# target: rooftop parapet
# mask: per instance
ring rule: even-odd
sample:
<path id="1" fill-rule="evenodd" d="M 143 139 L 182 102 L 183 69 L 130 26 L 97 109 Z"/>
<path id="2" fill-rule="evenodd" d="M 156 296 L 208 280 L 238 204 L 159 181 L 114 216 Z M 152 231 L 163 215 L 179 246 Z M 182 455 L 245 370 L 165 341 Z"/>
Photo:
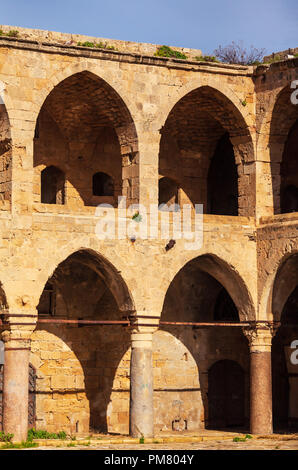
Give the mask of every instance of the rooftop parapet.
<path id="1" fill-rule="evenodd" d="M 131 53 L 145 55 L 154 55 L 157 49 L 163 45 L 146 43 L 142 43 L 127 41 L 77 34 L 63 33 L 44 30 L 26 28 L 6 25 L 0 25 L 0 30 L 6 35 L 12 35 L 17 31 L 16 36 L 17 38 L 41 42 L 45 42 L 59 45 L 76 46 L 82 43 L 106 44 L 120 52 Z M 196 49 L 184 48 L 173 46 L 175 50 L 186 55 L 189 60 L 195 60 L 195 58 L 202 55 L 202 50 Z"/>

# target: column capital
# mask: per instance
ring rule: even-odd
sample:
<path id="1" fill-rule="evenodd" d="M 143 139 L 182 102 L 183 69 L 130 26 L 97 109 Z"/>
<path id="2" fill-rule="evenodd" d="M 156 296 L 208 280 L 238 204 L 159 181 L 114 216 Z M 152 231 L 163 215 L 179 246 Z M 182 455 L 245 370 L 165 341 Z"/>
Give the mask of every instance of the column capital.
<path id="1" fill-rule="evenodd" d="M 2 323 L 1 328 L 1 336 L 7 348 L 7 343 L 14 343 L 8 346 L 12 348 L 23 347 L 30 345 L 30 339 L 32 334 L 36 327 L 37 321 L 37 313 L 36 309 L 31 309 L 27 311 L 22 310 L 11 312 L 4 312 L 1 316 Z M 23 346 L 20 345 L 24 342 Z"/>
<path id="2" fill-rule="evenodd" d="M 152 349 L 152 346 L 153 332 L 143 331 L 137 331 L 133 330 L 131 334 L 131 346 L 133 349 L 135 348 Z"/>
<path id="3" fill-rule="evenodd" d="M 159 327 L 160 315 L 156 315 L 153 313 L 150 314 L 146 312 L 137 312 L 129 317 L 132 335 L 133 336 L 138 334 L 143 335 L 152 335 Z"/>
<path id="4" fill-rule="evenodd" d="M 252 352 L 271 352 L 272 340 L 275 334 L 277 329 L 275 325 L 271 322 L 265 323 L 259 323 L 257 322 L 247 327 L 243 327 L 243 333 L 247 338 L 249 342 L 250 350 Z"/>
<path id="5" fill-rule="evenodd" d="M 28 349 L 29 351 L 31 344 L 31 337 L 32 331 L 18 331 L 14 330 L 10 331 L 8 330 L 4 330 L 1 335 L 1 338 L 5 345 L 5 350 L 14 350 Z"/>

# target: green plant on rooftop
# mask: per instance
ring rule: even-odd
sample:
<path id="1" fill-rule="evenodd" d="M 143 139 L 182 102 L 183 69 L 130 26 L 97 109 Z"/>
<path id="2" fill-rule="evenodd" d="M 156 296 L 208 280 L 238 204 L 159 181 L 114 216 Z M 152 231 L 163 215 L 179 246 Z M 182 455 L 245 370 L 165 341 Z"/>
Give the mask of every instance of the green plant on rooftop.
<path id="1" fill-rule="evenodd" d="M 0 30 L 0 36 L 17 37 L 19 36 L 19 31 L 15 30 L 11 30 L 7 32 L 6 32 L 1 29 Z"/>
<path id="2" fill-rule="evenodd" d="M 165 57 L 183 59 L 187 59 L 187 56 L 184 54 L 178 51 L 174 50 L 168 46 L 163 45 L 157 49 L 154 55 L 160 57 Z"/>
<path id="3" fill-rule="evenodd" d="M 274 56 L 267 59 L 265 59 L 267 60 L 263 63 L 270 64 L 281 61 L 282 60 L 284 60 L 278 55 L 279 54 L 275 55 Z"/>
<path id="4" fill-rule="evenodd" d="M 203 56 L 197 56 L 196 55 L 195 60 L 202 62 L 214 62 L 218 63 L 220 62 L 215 56 L 205 55 Z"/>
<path id="5" fill-rule="evenodd" d="M 88 41 L 84 41 L 86 42 L 78 42 L 77 45 L 82 47 L 97 48 L 109 50 L 118 50 L 113 46 L 109 45 L 106 41 L 105 43 L 102 42 L 96 43 Z"/>
<path id="6" fill-rule="evenodd" d="M 96 47 L 95 43 L 87 41 L 83 42 L 78 42 L 77 45 L 83 47 L 87 47 L 94 48 Z"/>
<path id="7" fill-rule="evenodd" d="M 7 33 L 6 34 L 7 36 L 12 37 L 18 37 L 19 35 L 19 31 L 15 30 L 11 30 Z"/>

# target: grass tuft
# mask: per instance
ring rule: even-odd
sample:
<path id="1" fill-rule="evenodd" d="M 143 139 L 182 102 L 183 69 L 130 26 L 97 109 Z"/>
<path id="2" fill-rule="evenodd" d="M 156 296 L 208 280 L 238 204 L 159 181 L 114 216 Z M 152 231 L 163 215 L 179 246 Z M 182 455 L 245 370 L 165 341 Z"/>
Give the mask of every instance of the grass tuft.
<path id="1" fill-rule="evenodd" d="M 37 430 L 33 428 L 28 431 L 28 435 L 27 440 L 31 442 L 35 439 L 66 439 L 67 437 L 65 431 L 61 431 L 57 433 L 51 433 L 45 430 Z"/>

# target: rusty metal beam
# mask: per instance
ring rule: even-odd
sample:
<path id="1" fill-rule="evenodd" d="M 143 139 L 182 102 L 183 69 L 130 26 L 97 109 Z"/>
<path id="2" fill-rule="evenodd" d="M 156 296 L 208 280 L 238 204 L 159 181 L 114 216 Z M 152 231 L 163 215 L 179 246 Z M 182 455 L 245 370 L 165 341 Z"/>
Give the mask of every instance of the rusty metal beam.
<path id="1" fill-rule="evenodd" d="M 129 326 L 130 325 L 130 321 L 123 321 L 101 320 L 93 320 L 71 319 L 54 319 L 48 318 L 46 319 L 38 319 L 37 323 L 56 324 L 72 324 L 99 325 L 125 325 Z"/>
<path id="2" fill-rule="evenodd" d="M 219 327 L 223 326 L 230 326 L 237 327 L 250 326 L 250 322 L 176 322 L 162 321 L 158 324 L 162 325 L 175 326 L 200 326 L 204 327 L 215 326 Z"/>
<path id="3" fill-rule="evenodd" d="M 292 324 L 287 324 L 281 325 L 280 322 L 264 320 L 257 320 L 259 321 L 251 320 L 253 321 L 225 322 L 216 321 L 204 322 L 184 322 L 162 321 L 155 323 L 143 323 L 139 325 L 152 327 L 161 326 L 184 326 L 207 327 L 249 327 L 254 326 L 257 324 L 264 328 L 265 326 L 289 327 L 293 328 L 298 327 L 298 325 Z M 18 326 L 42 324 L 51 324 L 88 325 L 93 325 L 102 326 L 111 325 L 134 326 L 134 321 L 137 321 L 139 317 L 134 317 L 129 320 L 92 320 L 55 318 L 43 318 L 37 317 L 37 322 L 33 323 L 23 322 L 25 323 L 15 322 L 8 322 L 7 319 L 0 319 L 0 326 L 8 324 Z M 5 316 L 18 317 L 18 316 L 31 317 L 34 316 L 28 315 L 5 314 Z M 142 319 L 158 319 L 155 317 L 143 316 Z"/>

